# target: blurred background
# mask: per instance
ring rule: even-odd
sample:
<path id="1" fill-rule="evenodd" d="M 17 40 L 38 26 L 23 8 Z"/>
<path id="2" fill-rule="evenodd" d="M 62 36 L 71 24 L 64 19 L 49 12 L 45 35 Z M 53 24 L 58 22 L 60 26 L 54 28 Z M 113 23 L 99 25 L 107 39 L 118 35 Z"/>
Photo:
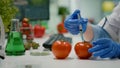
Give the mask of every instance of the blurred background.
<path id="1" fill-rule="evenodd" d="M 21 21 L 24 19 L 22 18 L 27 18 L 29 19 L 29 23 L 33 25 L 34 26 L 35 24 L 39 24 L 45 27 L 46 28 L 46 32 L 49 33 L 56 33 L 58 32 L 57 27 L 57 25 L 61 22 L 63 22 L 65 18 L 69 15 L 76 9 L 80 9 L 81 11 L 81 13 L 82 17 L 87 18 L 88 18 L 90 23 L 95 24 L 96 24 L 105 16 L 109 15 L 112 11 L 114 7 L 118 4 L 119 0 L 12 0 L 14 1 L 14 5 L 18 8 L 18 11 L 16 15 L 15 14 L 15 18 L 17 18 Z"/>

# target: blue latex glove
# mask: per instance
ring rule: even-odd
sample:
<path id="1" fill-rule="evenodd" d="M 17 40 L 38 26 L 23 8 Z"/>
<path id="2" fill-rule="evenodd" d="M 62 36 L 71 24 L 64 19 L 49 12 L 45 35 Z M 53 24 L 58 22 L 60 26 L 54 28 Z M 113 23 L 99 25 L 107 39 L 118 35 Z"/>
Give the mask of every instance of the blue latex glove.
<path id="1" fill-rule="evenodd" d="M 77 35 L 80 31 L 80 27 L 78 26 L 82 25 L 82 28 L 83 34 L 86 30 L 88 19 L 82 18 L 81 19 L 81 15 L 79 20 L 78 15 L 79 13 L 80 15 L 80 10 L 76 10 L 72 13 L 74 14 L 72 14 L 67 18 L 65 19 L 64 23 L 65 27 L 68 31 L 74 35 Z"/>
<path id="2" fill-rule="evenodd" d="M 117 43 L 110 39 L 106 38 L 101 38 L 103 39 L 100 39 L 96 41 L 93 42 L 93 47 L 88 50 L 90 53 L 93 53 L 93 56 L 96 57 L 98 56 L 102 58 L 113 58 L 120 57 L 120 44 Z"/>

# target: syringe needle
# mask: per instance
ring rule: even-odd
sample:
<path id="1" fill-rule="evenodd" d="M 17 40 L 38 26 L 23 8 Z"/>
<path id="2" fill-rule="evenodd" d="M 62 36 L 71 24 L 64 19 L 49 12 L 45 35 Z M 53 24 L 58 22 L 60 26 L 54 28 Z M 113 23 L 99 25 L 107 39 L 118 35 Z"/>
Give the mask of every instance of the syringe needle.
<path id="1" fill-rule="evenodd" d="M 81 38 L 82 42 L 84 42 L 83 34 L 82 29 L 82 25 L 79 26 Z M 80 14 L 77 14 L 79 21 L 81 17 Z"/>

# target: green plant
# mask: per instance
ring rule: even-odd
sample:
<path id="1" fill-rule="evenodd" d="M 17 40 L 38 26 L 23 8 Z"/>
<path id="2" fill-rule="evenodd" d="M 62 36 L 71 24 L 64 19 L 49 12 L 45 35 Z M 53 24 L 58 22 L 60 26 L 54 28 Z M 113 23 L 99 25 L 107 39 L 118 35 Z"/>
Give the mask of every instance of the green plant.
<path id="1" fill-rule="evenodd" d="M 61 6 L 58 8 L 58 15 L 60 15 L 64 16 L 70 13 L 69 12 L 69 11 L 67 7 Z"/>
<path id="2" fill-rule="evenodd" d="M 61 19 L 63 22 L 66 17 L 67 14 L 68 16 L 69 12 L 69 11 L 67 7 L 61 6 L 58 8 L 58 15 L 62 16 L 61 17 Z"/>
<path id="3" fill-rule="evenodd" d="M 18 9 L 19 8 L 15 7 L 13 3 L 14 3 L 14 0 L 0 0 L 0 16 L 2 17 L 3 23 L 5 27 L 5 32 L 9 32 L 9 28 L 12 17 L 13 19 L 16 13 L 17 13 Z"/>
<path id="4" fill-rule="evenodd" d="M 67 14 L 69 14 L 69 11 L 67 7 L 61 6 L 58 8 L 58 15 L 62 16 L 61 17 L 61 22 L 57 25 L 57 29 L 59 33 L 66 33 L 67 31 L 64 26 L 64 19 L 65 19 Z"/>

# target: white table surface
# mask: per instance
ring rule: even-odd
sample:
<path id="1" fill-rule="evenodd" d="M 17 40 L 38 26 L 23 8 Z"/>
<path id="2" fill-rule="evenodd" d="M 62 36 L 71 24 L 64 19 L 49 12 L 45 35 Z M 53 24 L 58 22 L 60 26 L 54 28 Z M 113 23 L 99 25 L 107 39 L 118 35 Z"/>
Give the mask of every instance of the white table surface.
<path id="1" fill-rule="evenodd" d="M 72 46 L 72 50 L 69 55 L 68 58 L 64 59 L 65 60 L 61 60 L 55 59 L 55 58 L 51 51 L 49 51 L 50 55 L 44 56 L 31 56 L 30 53 L 32 51 L 28 50 L 30 51 L 26 51 L 25 55 L 21 56 L 6 56 L 4 60 L 0 60 L 0 68 L 120 68 L 120 60 L 118 59 L 112 59 L 114 60 L 106 59 L 89 59 L 85 60 L 81 59 L 78 59 L 75 53 L 73 47 L 74 49 L 74 44 L 78 42 L 79 40 L 80 42 L 80 37 L 78 36 L 73 36 L 69 34 L 64 35 L 67 36 L 72 37 L 73 41 Z M 42 43 L 47 40 L 49 36 L 45 36 L 45 37 L 33 40 L 39 43 L 40 45 L 39 49 L 35 51 L 42 52 L 44 48 L 42 47 Z M 30 66 L 32 67 L 25 67 L 26 65 Z"/>

